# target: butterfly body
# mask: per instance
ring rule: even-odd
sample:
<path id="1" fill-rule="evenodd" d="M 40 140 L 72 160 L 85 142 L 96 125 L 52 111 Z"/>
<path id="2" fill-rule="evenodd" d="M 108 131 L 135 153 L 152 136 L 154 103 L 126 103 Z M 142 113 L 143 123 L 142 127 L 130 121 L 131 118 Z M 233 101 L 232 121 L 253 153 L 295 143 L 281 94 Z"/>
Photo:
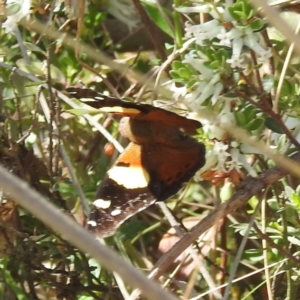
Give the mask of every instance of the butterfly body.
<path id="1" fill-rule="evenodd" d="M 127 102 L 114 98 L 104 96 L 88 89 L 80 89 L 72 87 L 67 89 L 70 94 L 77 98 L 92 98 L 100 101 L 88 101 L 84 103 L 96 108 L 124 116 L 120 121 L 119 130 L 122 135 L 131 141 L 112 167 L 108 172 L 100 185 L 96 194 L 88 224 L 89 229 L 101 237 L 111 236 L 121 224 L 127 219 L 138 212 L 146 208 L 157 201 L 164 201 L 179 191 L 183 183 L 187 182 L 205 163 L 205 146 L 189 135 L 196 133 L 201 126 L 200 122 L 182 117 L 174 113 L 146 104 L 139 104 Z"/>

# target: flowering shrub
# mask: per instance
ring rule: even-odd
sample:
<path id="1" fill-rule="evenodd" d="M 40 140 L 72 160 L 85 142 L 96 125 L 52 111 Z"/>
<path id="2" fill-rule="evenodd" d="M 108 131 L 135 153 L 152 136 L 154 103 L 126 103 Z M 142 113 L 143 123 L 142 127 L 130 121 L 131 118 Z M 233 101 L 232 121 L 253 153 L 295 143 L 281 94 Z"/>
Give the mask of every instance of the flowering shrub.
<path id="1" fill-rule="evenodd" d="M 201 171 L 214 170 L 218 173 L 229 173 L 234 171 L 241 175 L 244 169 L 250 176 L 256 176 L 257 174 L 248 154 L 259 154 L 260 150 L 248 146 L 241 141 L 230 138 L 223 129 L 216 125 L 216 121 L 227 124 L 227 126 L 240 126 L 260 139 L 266 128 L 274 129 L 274 125 L 267 116 L 271 109 L 266 98 L 270 96 L 270 92 L 274 89 L 274 74 L 269 74 L 264 70 L 273 63 L 273 50 L 266 34 L 266 23 L 246 0 L 239 0 L 235 2 L 228 0 L 224 1 L 192 1 L 184 7 L 175 7 L 186 19 L 184 40 L 190 43 L 189 49 L 185 53 L 182 60 L 174 61 L 172 65 L 173 90 L 175 97 L 184 96 L 186 103 L 193 111 L 197 112 L 207 138 L 213 142 L 207 144 L 209 150 L 207 155 L 208 163 Z M 205 14 L 208 20 L 199 25 L 199 14 Z M 204 114 L 208 109 L 214 112 L 214 119 Z M 276 148 L 277 139 L 272 135 L 272 146 Z"/>

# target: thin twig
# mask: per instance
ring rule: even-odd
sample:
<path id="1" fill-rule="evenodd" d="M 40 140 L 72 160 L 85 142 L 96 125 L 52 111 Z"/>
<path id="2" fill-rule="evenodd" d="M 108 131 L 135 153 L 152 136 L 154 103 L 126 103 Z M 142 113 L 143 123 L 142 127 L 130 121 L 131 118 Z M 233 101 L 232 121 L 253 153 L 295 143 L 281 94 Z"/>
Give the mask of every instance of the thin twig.
<path id="1" fill-rule="evenodd" d="M 13 34 L 14 34 L 18 42 L 18 44 L 20 48 L 21 54 L 26 64 L 31 64 L 31 62 L 26 50 L 23 39 L 22 39 L 18 26 L 16 26 L 13 30 Z"/>
<path id="2" fill-rule="evenodd" d="M 53 141 L 54 135 L 53 136 L 54 131 L 54 127 L 55 109 L 53 92 L 51 86 L 52 88 L 51 69 L 51 52 L 50 47 L 48 44 L 47 51 L 47 57 L 46 55 L 47 60 L 46 69 L 47 69 L 46 80 L 48 88 L 50 109 L 49 111 L 49 115 L 50 119 L 48 120 L 49 132 L 49 165 L 50 181 L 52 186 L 54 185 L 53 166 L 53 157 L 54 139 Z"/>
<path id="3" fill-rule="evenodd" d="M 142 23 L 143 23 L 148 34 L 161 60 L 165 61 L 167 58 L 163 44 L 160 37 L 161 35 L 159 34 L 157 26 L 155 25 L 146 12 L 140 1 L 141 0 L 132 0 L 133 3 L 138 13 Z"/>
<path id="4" fill-rule="evenodd" d="M 80 200 L 85 216 L 89 216 L 90 211 L 88 202 L 87 201 L 77 178 L 75 171 L 70 161 L 66 151 L 62 143 L 58 145 L 62 159 L 64 162 L 67 168 L 71 178 L 72 182 L 73 185 Z M 41 94 L 40 97 L 40 103 L 42 108 L 44 112 L 45 117 L 48 123 L 52 120 L 53 132 L 54 132 L 58 135 L 57 129 L 57 125 L 54 119 L 50 116 L 52 115 L 45 99 L 43 94 Z"/>

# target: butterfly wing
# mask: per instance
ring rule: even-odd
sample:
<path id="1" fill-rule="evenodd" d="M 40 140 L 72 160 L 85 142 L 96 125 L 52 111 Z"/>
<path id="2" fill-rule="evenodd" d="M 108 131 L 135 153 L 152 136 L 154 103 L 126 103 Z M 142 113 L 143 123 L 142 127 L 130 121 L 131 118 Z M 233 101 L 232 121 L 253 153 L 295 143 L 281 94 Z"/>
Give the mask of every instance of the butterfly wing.
<path id="1" fill-rule="evenodd" d="M 184 149 L 172 148 L 159 144 L 154 144 L 138 145 L 132 142 L 121 155 L 114 166 L 108 171 L 107 175 L 100 185 L 93 204 L 89 221 L 89 229 L 102 238 L 112 235 L 116 230 L 124 221 L 157 201 L 164 201 L 179 191 L 183 183 L 189 180 L 195 173 L 199 169 L 204 165 L 205 159 L 205 148 L 203 144 L 197 142 L 191 138 L 189 142 L 189 147 L 184 147 Z"/>
<path id="2" fill-rule="evenodd" d="M 157 201 L 164 201 L 178 192 L 184 183 L 190 180 L 194 175 L 205 163 L 205 146 L 190 137 L 188 142 L 187 140 L 181 147 L 177 145 L 177 147 L 171 147 L 161 144 L 150 144 L 144 145 L 142 153 L 142 164 L 149 170 L 150 178 L 149 188 Z"/>
<path id="3" fill-rule="evenodd" d="M 156 200 L 149 188 L 151 178 L 149 172 L 142 164 L 142 146 L 131 142 L 120 156 L 114 165 L 107 173 L 99 187 L 92 206 L 88 224 L 88 228 L 98 236 L 103 238 L 112 235 L 116 230 L 125 220 L 154 203 Z"/>
<path id="4" fill-rule="evenodd" d="M 201 128 L 201 123 L 198 121 L 190 119 L 177 115 L 177 114 L 151 105 L 145 104 L 134 103 L 122 100 L 112 97 L 106 96 L 90 89 L 84 88 L 69 87 L 65 90 L 67 90 L 69 94 L 76 98 L 81 100 L 86 104 L 92 107 L 100 110 L 104 112 L 112 113 L 117 114 L 124 116 L 128 116 L 132 118 L 140 119 L 144 121 L 150 121 L 163 123 L 167 124 L 181 128 L 188 134 L 192 135 L 197 133 L 197 129 Z"/>

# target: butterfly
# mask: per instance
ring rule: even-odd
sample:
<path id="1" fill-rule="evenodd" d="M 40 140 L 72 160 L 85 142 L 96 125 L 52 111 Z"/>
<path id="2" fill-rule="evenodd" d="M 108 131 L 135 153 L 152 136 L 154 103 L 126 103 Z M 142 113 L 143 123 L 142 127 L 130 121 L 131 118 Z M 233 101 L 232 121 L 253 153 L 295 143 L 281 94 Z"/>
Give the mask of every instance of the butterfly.
<path id="1" fill-rule="evenodd" d="M 89 229 L 101 238 L 112 236 L 122 223 L 127 219 L 158 201 L 164 201 L 179 191 L 184 183 L 190 180 L 194 175 L 205 163 L 205 146 L 191 136 L 196 134 L 201 125 L 199 121 L 186 118 L 169 111 L 147 104 L 133 103 L 100 94 L 90 89 L 84 88 L 70 87 L 66 89 L 70 95 L 99 110 L 122 116 L 119 126 L 119 131 L 121 135 L 129 139 L 130 143 L 108 171 L 101 183 L 96 193 L 87 225 Z"/>

